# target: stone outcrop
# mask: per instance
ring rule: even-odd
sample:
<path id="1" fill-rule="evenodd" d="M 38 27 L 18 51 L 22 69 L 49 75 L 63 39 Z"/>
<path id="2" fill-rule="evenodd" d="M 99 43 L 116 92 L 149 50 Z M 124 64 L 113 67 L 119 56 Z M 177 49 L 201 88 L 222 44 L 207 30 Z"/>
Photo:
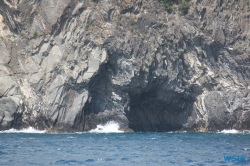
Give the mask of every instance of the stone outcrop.
<path id="1" fill-rule="evenodd" d="M 178 4 L 173 4 L 173 12 L 170 14 L 165 10 L 161 1 L 155 0 L 102 0 L 98 1 L 84 0 L 34 0 L 30 1 L 8 0 L 2 0 L 0 4 L 0 130 L 32 126 L 38 129 L 61 132 L 88 131 L 99 125 L 112 120 L 120 123 L 121 130 L 130 131 L 174 131 L 178 130 L 199 131 L 214 131 L 226 129 L 250 130 L 250 35 L 250 7 L 247 1 L 215 0 L 190 0 L 188 13 L 183 15 Z"/>

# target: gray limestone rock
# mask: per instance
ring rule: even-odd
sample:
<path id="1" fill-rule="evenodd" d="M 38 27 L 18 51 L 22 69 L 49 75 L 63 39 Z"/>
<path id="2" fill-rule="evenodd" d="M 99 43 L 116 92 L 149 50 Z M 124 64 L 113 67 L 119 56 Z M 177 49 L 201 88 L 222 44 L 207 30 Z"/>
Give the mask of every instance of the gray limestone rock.
<path id="1" fill-rule="evenodd" d="M 16 1 L 14 6 L 6 1 L 0 1 L 0 130 L 32 126 L 39 129 L 61 132 L 87 131 L 93 129 L 99 124 L 104 124 L 111 120 L 119 123 L 122 131 L 170 131 L 177 130 L 200 131 L 214 131 L 226 129 L 250 130 L 250 64 L 249 47 L 250 43 L 249 22 L 249 11 L 245 1 L 230 1 L 190 0 L 188 13 L 184 15 L 179 9 L 178 4 L 174 6 L 171 15 L 165 10 L 161 1 L 133 0 L 128 1 L 102 0 L 95 2 L 86 0 L 82 1 L 76 0 L 45 0 L 41 1 Z"/>
<path id="2" fill-rule="evenodd" d="M 22 103 L 20 98 L 16 97 L 12 96 L 14 97 L 4 97 L 0 99 L 0 120 L 1 124 L 0 129 L 7 129 L 11 127 L 16 119 L 17 122 L 18 118 L 18 115 L 19 117 L 21 113 L 22 115 L 22 108 L 20 108 Z"/>

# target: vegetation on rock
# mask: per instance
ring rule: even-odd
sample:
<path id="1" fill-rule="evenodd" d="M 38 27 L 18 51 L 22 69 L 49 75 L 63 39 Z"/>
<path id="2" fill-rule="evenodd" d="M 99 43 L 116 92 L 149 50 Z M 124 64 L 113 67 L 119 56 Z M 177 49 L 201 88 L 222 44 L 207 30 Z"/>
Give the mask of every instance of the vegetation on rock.
<path id="1" fill-rule="evenodd" d="M 38 37 L 38 33 L 35 31 L 33 34 L 33 38 L 37 38 Z"/>
<path id="2" fill-rule="evenodd" d="M 186 1 L 182 1 L 180 4 L 180 8 L 181 12 L 185 15 L 188 13 L 189 7 L 189 3 Z"/>
<path id="3" fill-rule="evenodd" d="M 163 5 L 165 9 L 168 13 L 172 13 L 173 9 L 173 4 L 179 4 L 179 8 L 180 10 L 184 15 L 188 13 L 189 7 L 189 2 L 185 0 L 161 0 L 163 1 Z"/>

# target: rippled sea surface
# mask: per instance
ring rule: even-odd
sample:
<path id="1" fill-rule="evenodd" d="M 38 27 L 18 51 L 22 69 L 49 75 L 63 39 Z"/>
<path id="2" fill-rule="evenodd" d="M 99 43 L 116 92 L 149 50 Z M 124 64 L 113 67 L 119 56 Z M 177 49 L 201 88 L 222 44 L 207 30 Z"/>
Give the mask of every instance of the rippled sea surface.
<path id="1" fill-rule="evenodd" d="M 48 134 L 44 133 L 40 134 L 34 133 L 0 133 L 0 165 L 23 165 L 97 165 L 101 165 L 105 166 L 116 165 L 122 166 L 139 165 L 143 166 L 146 165 L 206 165 L 250 165 L 250 134 L 245 134 L 241 133 L 235 134 L 211 133 L 86 133 L 64 134 Z M 224 155 L 245 156 L 248 161 L 244 162 L 224 162 Z"/>

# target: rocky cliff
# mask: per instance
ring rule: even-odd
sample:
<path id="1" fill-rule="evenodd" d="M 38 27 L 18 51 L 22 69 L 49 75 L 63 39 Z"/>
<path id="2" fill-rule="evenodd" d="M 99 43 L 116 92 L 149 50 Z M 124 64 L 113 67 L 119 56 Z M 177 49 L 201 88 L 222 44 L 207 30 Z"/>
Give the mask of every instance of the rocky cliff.
<path id="1" fill-rule="evenodd" d="M 242 130 L 250 129 L 250 24 L 250 3 L 246 0 L 191 0 L 187 2 L 189 7 L 187 12 L 182 12 L 180 3 L 171 0 L 171 12 L 165 10 L 165 1 L 157 0 L 34 0 L 0 0 L 0 130 L 12 128 L 24 128 L 30 126 L 40 129 L 62 132 L 87 131 L 94 128 L 98 125 L 112 120 L 120 123 L 121 130 L 148 131 L 174 131 L 178 130 L 199 131 L 214 131 L 232 128 Z"/>

